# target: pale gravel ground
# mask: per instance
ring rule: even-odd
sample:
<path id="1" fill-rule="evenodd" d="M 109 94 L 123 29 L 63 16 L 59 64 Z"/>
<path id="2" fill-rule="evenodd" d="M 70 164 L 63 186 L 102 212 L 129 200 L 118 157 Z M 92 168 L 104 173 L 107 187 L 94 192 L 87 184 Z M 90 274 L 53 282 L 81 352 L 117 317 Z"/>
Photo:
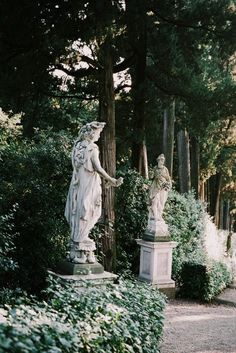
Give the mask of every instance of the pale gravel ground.
<path id="1" fill-rule="evenodd" d="M 236 308 L 223 305 L 207 305 L 181 300 L 172 300 L 167 304 L 165 314 L 164 340 L 161 346 L 161 353 L 236 353 Z"/>

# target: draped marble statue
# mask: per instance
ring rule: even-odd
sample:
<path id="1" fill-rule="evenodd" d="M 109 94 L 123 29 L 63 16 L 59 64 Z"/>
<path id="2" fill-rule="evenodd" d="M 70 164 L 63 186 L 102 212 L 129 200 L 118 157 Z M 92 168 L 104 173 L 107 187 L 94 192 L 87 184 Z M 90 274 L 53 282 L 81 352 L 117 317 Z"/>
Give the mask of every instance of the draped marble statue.
<path id="1" fill-rule="evenodd" d="M 163 218 L 163 212 L 168 195 L 168 191 L 172 188 L 172 184 L 168 169 L 165 166 L 165 158 L 164 154 L 160 154 L 157 159 L 158 164 L 154 170 L 154 177 L 151 185 L 149 191 L 149 215 L 148 220 L 147 233 L 152 234 L 158 237 L 164 237 L 169 236 L 168 227 Z"/>
<path id="2" fill-rule="evenodd" d="M 99 138 L 106 123 L 94 121 L 85 125 L 80 129 L 78 138 L 75 142 L 72 152 L 72 160 L 73 172 L 65 209 L 65 216 L 70 226 L 71 231 L 70 244 L 69 260 L 74 263 L 92 263 L 96 262 L 94 254 L 95 246 L 95 242 L 88 237 L 91 230 L 97 222 L 101 215 L 102 190 L 101 185 L 101 176 L 106 180 L 108 186 L 119 186 L 123 182 L 122 178 L 116 179 L 109 176 L 101 166 L 99 158 L 99 151 L 98 147 L 95 143 Z"/>

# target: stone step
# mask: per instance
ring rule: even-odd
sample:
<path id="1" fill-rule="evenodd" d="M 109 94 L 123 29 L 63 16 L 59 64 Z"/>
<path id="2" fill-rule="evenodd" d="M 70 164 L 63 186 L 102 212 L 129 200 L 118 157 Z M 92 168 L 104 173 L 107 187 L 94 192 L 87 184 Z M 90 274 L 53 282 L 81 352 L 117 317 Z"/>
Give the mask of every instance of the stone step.
<path id="1" fill-rule="evenodd" d="M 92 285 L 97 286 L 112 284 L 116 282 L 118 277 L 118 275 L 108 272 L 104 271 L 103 273 L 94 274 L 74 275 L 64 275 L 48 270 L 48 273 L 53 276 L 59 278 L 64 281 L 66 282 L 70 282 L 75 288 L 79 289 L 84 290 L 84 281 L 90 282 Z"/>

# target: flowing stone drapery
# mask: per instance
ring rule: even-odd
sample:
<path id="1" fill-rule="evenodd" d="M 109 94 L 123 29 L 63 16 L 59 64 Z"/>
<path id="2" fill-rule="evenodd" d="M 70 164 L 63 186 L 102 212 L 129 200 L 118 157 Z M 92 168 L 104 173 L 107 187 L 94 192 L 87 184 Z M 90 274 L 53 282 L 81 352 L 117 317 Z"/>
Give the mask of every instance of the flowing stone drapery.
<path id="1" fill-rule="evenodd" d="M 151 185 L 149 191 L 149 209 L 148 224 L 146 234 L 149 234 L 155 237 L 167 237 L 169 234 L 168 227 L 163 218 L 163 212 L 168 195 L 168 193 L 172 186 L 172 184 L 168 169 L 164 165 L 165 161 L 165 157 L 162 153 L 157 159 L 158 164 L 154 171 L 154 177 Z"/>
<path id="2" fill-rule="evenodd" d="M 78 139 L 76 141 L 72 153 L 72 160 L 73 172 L 65 209 L 65 216 L 70 226 L 71 231 L 69 260 L 75 263 L 83 263 L 88 262 L 93 264 L 96 260 L 94 254 L 94 250 L 96 249 L 95 242 L 89 238 L 89 233 L 101 216 L 102 191 L 100 175 L 106 180 L 109 186 L 118 186 L 122 184 L 123 178 L 116 179 L 109 176 L 101 166 L 99 158 L 99 151 L 98 146 L 94 143 L 99 139 L 100 134 L 106 123 L 94 122 L 87 124 L 81 128 Z"/>

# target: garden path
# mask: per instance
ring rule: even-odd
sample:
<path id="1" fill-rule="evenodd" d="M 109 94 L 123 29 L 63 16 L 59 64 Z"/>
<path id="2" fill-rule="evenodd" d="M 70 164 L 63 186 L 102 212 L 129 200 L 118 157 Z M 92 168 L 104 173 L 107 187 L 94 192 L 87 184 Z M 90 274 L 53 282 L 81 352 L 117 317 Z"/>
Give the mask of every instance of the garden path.
<path id="1" fill-rule="evenodd" d="M 166 307 L 165 316 L 164 339 L 161 348 L 161 353 L 236 353 L 236 307 L 228 306 L 220 304 L 200 304 L 195 302 L 177 299 L 179 300 L 170 300 Z"/>

